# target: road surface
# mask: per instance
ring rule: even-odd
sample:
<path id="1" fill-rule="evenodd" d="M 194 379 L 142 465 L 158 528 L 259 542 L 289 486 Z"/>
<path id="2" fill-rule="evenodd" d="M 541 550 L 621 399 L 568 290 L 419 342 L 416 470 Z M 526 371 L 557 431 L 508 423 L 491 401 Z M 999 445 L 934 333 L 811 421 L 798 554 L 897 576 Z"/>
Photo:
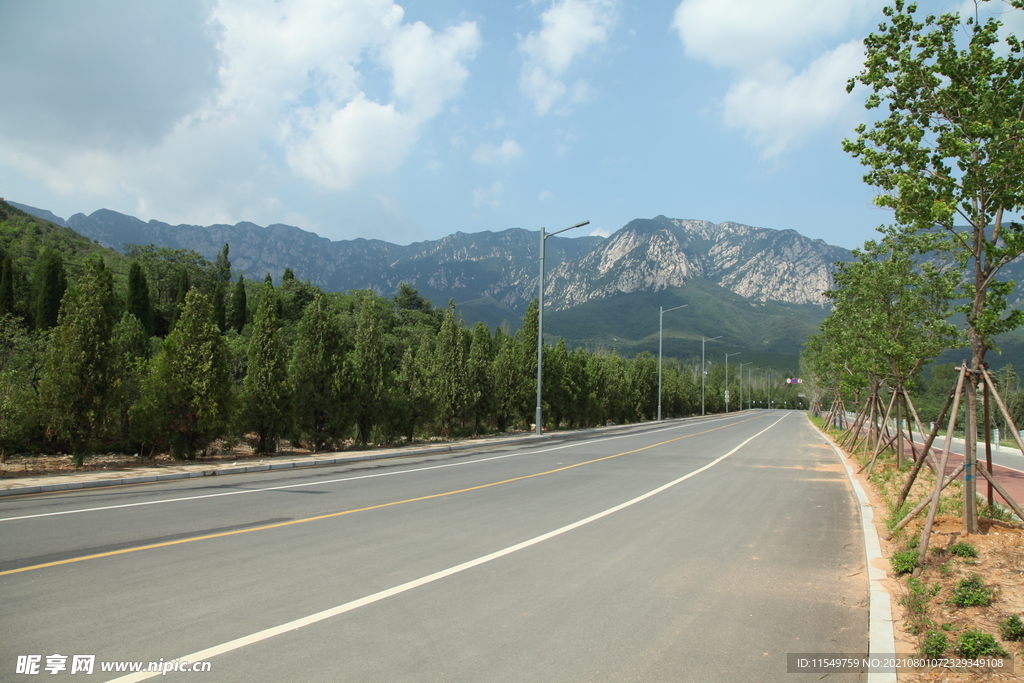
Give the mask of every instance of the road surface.
<path id="1" fill-rule="evenodd" d="M 0 500 L 0 680 L 34 680 L 16 672 L 34 666 L 46 680 L 142 680 L 143 676 L 99 671 L 103 663 L 208 663 L 209 672 L 155 674 L 165 680 L 254 681 L 793 681 L 786 671 L 786 653 L 867 653 L 868 589 L 856 502 L 836 455 L 799 412 L 757 411 L 653 424 L 621 432 L 417 458 L 9 498 Z M 93 655 L 94 674 L 71 673 L 74 655 Z M 66 669 L 51 675 L 45 668 L 51 655 L 64 657 Z M 846 673 L 828 680 L 862 680 Z"/>

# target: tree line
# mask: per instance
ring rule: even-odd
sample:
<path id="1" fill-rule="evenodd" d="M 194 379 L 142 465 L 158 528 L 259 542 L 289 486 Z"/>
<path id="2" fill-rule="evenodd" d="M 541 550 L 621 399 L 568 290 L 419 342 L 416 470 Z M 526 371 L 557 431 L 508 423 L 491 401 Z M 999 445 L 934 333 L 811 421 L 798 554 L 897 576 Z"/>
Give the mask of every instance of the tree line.
<path id="1" fill-rule="evenodd" d="M 285 271 L 280 283 L 252 281 L 232 272 L 227 244 L 213 263 L 190 251 L 147 246 L 127 247 L 128 273 L 116 272 L 99 253 L 73 263 L 74 278 L 59 250 L 43 246 L 29 273 L 0 252 L 0 454 L 66 452 L 80 465 L 88 454 L 101 452 L 170 453 L 177 458 L 194 459 L 218 440 L 248 439 L 256 452 L 274 452 L 283 439 L 317 452 L 351 444 L 387 443 L 528 429 L 534 419 L 536 387 L 537 303 L 531 303 L 521 330 L 491 329 L 483 322 L 467 328 L 452 303 L 439 309 L 406 283 L 390 299 L 366 290 L 329 294 Z M 569 428 L 654 419 L 657 412 L 657 359 L 646 352 L 632 358 L 568 348 L 562 340 L 544 349 L 544 427 Z M 700 413 L 700 377 L 696 369 L 674 361 L 664 362 L 662 415 L 668 417 Z"/>

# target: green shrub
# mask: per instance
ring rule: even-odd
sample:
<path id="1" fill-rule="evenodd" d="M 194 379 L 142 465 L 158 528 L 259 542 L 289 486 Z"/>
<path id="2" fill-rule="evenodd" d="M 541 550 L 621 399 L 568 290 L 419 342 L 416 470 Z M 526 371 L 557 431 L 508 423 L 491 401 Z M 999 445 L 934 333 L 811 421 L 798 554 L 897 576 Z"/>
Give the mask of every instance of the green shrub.
<path id="1" fill-rule="evenodd" d="M 958 607 L 977 606 L 987 606 L 992 603 L 995 593 L 995 589 L 985 585 L 981 577 L 975 573 L 969 577 L 961 580 L 954 589 L 950 602 Z"/>
<path id="2" fill-rule="evenodd" d="M 957 652 L 960 656 L 971 658 L 990 656 L 1006 657 L 1010 654 L 997 643 L 993 635 L 974 629 L 969 629 L 962 633 L 958 641 Z"/>
<path id="3" fill-rule="evenodd" d="M 893 570 L 898 574 L 905 574 L 913 572 L 917 565 L 918 554 L 916 550 L 905 550 L 894 553 L 890 559 Z"/>
<path id="4" fill-rule="evenodd" d="M 1000 623 L 1000 633 L 1003 640 L 1014 641 L 1019 641 L 1024 640 L 1024 622 L 1019 615 L 1012 615 Z"/>
<path id="5" fill-rule="evenodd" d="M 972 544 L 965 542 L 960 542 L 950 546 L 947 551 L 952 554 L 960 557 L 969 558 L 974 558 L 978 557 L 978 552 Z"/>
<path id="6" fill-rule="evenodd" d="M 932 659 L 942 658 L 949 646 L 948 640 L 945 634 L 939 631 L 932 630 L 928 632 L 921 645 L 921 653 L 925 658 Z"/>

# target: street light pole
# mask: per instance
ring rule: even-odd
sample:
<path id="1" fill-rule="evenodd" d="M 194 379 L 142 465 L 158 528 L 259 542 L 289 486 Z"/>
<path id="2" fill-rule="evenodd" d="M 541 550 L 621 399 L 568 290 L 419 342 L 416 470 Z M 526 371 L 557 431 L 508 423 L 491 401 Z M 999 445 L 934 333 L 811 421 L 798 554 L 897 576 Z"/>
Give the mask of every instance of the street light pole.
<path id="1" fill-rule="evenodd" d="M 730 355 L 737 355 L 742 352 L 735 352 L 731 354 L 727 353 L 725 355 L 725 378 L 726 414 L 728 414 L 729 403 L 728 398 L 729 379 L 728 366 L 728 359 Z"/>
<path id="2" fill-rule="evenodd" d="M 662 346 L 663 324 L 663 313 L 683 308 L 689 306 L 686 304 L 665 310 L 663 307 L 659 307 L 659 345 L 658 368 L 658 402 L 657 419 L 660 423 L 662 419 Z"/>
<path id="3" fill-rule="evenodd" d="M 542 226 L 540 233 L 540 258 L 538 322 L 537 374 L 536 429 L 536 435 L 542 434 L 542 361 L 543 339 L 543 302 L 544 280 L 545 243 L 547 238 L 569 230 L 588 225 L 589 220 L 548 234 Z"/>
<path id="4" fill-rule="evenodd" d="M 745 365 L 752 364 L 752 362 L 745 363 L 741 363 L 739 367 L 740 394 L 740 410 L 743 410 L 742 406 L 743 398 L 742 368 Z M 749 394 L 749 385 L 748 387 L 748 396 Z"/>
<path id="5" fill-rule="evenodd" d="M 707 338 L 702 336 L 702 364 L 701 368 L 702 388 L 702 416 L 705 416 L 705 377 L 706 373 L 705 362 L 705 345 L 706 341 L 713 341 L 721 338 L 721 336 L 713 338 Z"/>

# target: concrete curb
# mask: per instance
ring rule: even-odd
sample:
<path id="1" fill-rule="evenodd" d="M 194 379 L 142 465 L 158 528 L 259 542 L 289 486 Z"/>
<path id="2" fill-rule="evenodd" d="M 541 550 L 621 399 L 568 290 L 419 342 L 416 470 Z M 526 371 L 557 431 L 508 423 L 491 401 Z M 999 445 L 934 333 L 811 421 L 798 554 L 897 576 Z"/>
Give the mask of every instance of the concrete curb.
<path id="1" fill-rule="evenodd" d="M 879 537 L 873 523 L 874 511 L 860 482 L 854 477 L 854 470 L 846 461 L 841 451 L 829 437 L 808 420 L 809 424 L 827 441 L 845 470 L 849 481 L 859 504 L 869 583 L 869 636 L 868 650 L 871 657 L 892 656 L 896 651 L 894 630 L 895 626 L 891 609 L 891 597 L 883 582 L 886 577 L 885 571 L 875 566 L 875 561 L 884 558 Z M 889 671 L 867 671 L 867 683 L 897 683 L 896 670 Z"/>
<path id="2" fill-rule="evenodd" d="M 404 450 L 390 450 L 372 453 L 314 460 L 290 461 L 233 467 L 224 467 L 201 469 L 163 474 L 119 478 L 85 479 L 78 481 L 15 487 L 0 489 L 0 498 L 5 496 L 26 495 L 82 489 L 159 482 L 200 477 L 250 473 L 264 471 L 337 465 L 350 463 L 466 450 L 474 448 L 497 446 L 568 437 L 654 425 L 659 423 L 650 422 L 608 426 L 579 430 L 525 435 L 471 443 L 461 442 Z M 701 418 L 678 418 L 670 420 L 663 420 L 661 424 L 668 424 L 684 420 Z"/>

